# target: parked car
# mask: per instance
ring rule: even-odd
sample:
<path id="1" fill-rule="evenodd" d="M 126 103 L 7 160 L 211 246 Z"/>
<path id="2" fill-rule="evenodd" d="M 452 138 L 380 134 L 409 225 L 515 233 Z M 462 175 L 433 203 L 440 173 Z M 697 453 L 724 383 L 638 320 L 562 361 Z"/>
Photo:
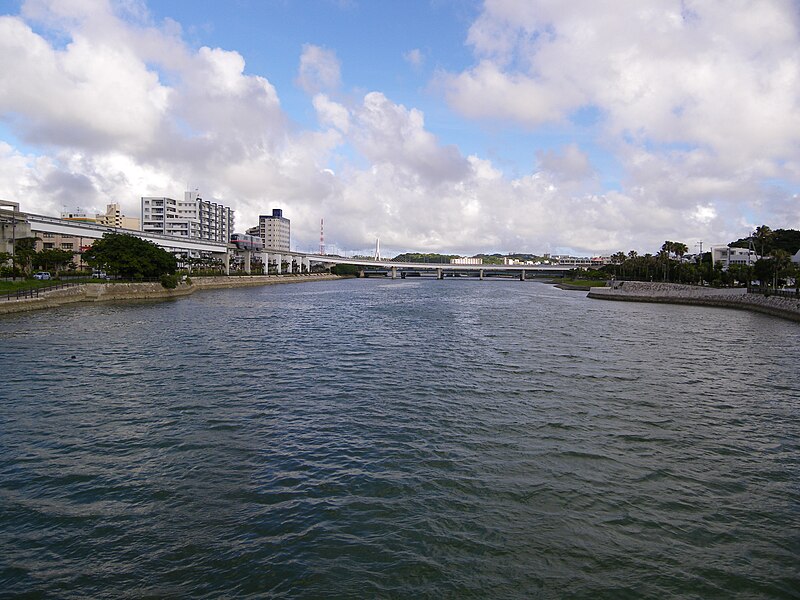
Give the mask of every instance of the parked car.
<path id="1" fill-rule="evenodd" d="M 32 278 L 39 280 L 50 280 L 52 275 L 48 272 L 44 271 L 41 271 L 34 274 Z"/>
<path id="2" fill-rule="evenodd" d="M 94 270 L 92 273 L 92 278 L 105 279 L 110 279 L 106 272 L 104 271 L 98 270 Z"/>

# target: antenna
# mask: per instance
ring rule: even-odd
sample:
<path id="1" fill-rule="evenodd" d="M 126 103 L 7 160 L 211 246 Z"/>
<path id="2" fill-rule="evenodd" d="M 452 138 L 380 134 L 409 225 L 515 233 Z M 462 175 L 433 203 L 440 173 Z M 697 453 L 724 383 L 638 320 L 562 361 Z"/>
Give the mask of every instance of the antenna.
<path id="1" fill-rule="evenodd" d="M 321 218 L 320 223 L 320 242 L 319 251 L 320 255 L 325 255 L 324 232 L 324 219 Z"/>

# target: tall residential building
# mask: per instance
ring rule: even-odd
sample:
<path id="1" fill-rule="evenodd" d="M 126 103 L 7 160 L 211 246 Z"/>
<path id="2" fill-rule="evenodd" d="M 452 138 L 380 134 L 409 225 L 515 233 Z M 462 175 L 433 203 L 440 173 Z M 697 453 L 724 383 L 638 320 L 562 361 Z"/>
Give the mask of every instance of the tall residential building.
<path id="1" fill-rule="evenodd" d="M 97 223 L 111 227 L 139 230 L 141 221 L 139 219 L 122 215 L 121 208 L 118 203 L 107 204 L 106 214 L 96 214 L 95 219 Z"/>
<path id="2" fill-rule="evenodd" d="M 224 205 L 203 200 L 197 191 L 186 191 L 183 201 L 165 197 L 141 197 L 142 223 L 142 231 L 146 232 L 223 242 L 228 242 L 233 231 L 234 211 Z"/>
<path id="3" fill-rule="evenodd" d="M 273 209 L 272 215 L 261 215 L 259 218 L 259 234 L 263 241 L 266 248 L 271 249 L 285 251 L 290 251 L 290 220 L 282 216 L 282 209 Z"/>

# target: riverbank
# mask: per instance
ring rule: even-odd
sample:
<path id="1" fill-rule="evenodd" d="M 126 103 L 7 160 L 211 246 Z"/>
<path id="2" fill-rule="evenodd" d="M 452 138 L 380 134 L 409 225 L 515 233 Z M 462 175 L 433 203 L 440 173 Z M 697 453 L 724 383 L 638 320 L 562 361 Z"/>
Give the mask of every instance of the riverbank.
<path id="1" fill-rule="evenodd" d="M 42 292 L 39 297 L 0 301 L 0 315 L 44 309 L 80 302 L 93 302 L 143 300 L 161 300 L 174 299 L 188 296 L 200 290 L 245 287 L 341 279 L 339 276 L 327 274 L 305 275 L 196 277 L 191 279 L 191 284 L 180 283 L 176 289 L 166 289 L 159 282 L 145 283 L 93 283 L 81 284 L 66 288 Z"/>
<path id="2" fill-rule="evenodd" d="M 616 282 L 612 287 L 594 288 L 588 293 L 588 297 L 593 299 L 638 302 L 648 302 L 710 306 L 748 310 L 800 322 L 800 299 L 771 296 L 767 297 L 759 294 L 748 294 L 744 288 L 717 288 L 653 282 L 628 282 Z"/>

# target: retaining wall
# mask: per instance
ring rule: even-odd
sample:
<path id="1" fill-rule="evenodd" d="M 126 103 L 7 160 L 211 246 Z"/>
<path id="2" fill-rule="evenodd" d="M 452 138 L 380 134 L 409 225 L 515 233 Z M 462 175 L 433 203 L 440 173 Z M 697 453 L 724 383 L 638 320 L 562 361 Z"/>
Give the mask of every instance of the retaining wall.
<path id="1" fill-rule="evenodd" d="M 181 284 L 175 289 L 164 288 L 160 283 L 96 283 L 81 284 L 71 287 L 42 292 L 38 298 L 25 298 L 0 302 L 0 315 L 21 312 L 51 308 L 58 306 L 80 302 L 121 301 L 130 300 L 160 300 L 185 297 L 199 290 L 291 283 L 339 279 L 336 275 L 318 274 L 318 275 L 230 277 L 200 277 L 192 280 L 191 284 Z"/>
<path id="2" fill-rule="evenodd" d="M 748 294 L 743 288 L 716 288 L 652 282 L 617 282 L 610 287 L 602 288 L 593 288 L 588 294 L 589 298 L 608 300 L 696 305 L 730 308 L 753 311 L 800 322 L 800 298 L 788 298 L 773 296 L 768 297 L 758 294 Z"/>

